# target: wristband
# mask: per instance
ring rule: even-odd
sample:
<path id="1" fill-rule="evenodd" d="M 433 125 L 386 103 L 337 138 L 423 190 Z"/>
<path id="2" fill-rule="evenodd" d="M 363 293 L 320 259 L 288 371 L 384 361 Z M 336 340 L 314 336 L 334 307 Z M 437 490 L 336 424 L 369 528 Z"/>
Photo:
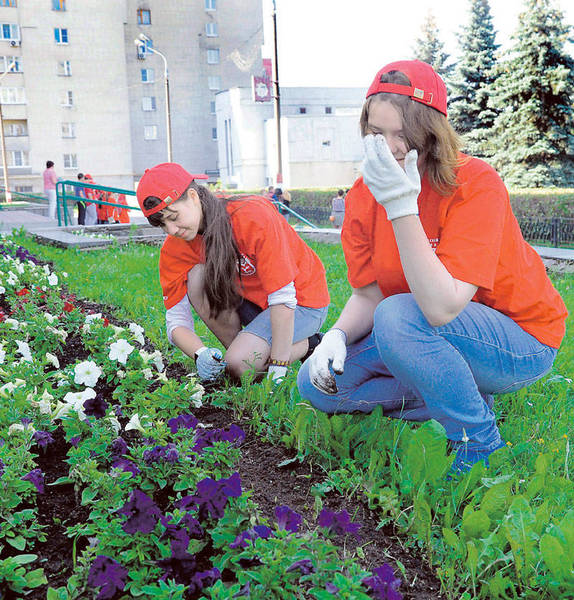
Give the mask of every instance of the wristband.
<path id="1" fill-rule="evenodd" d="M 287 367 L 290 365 L 289 361 L 285 361 L 273 359 L 271 358 L 269 361 L 269 366 L 276 366 Z"/>

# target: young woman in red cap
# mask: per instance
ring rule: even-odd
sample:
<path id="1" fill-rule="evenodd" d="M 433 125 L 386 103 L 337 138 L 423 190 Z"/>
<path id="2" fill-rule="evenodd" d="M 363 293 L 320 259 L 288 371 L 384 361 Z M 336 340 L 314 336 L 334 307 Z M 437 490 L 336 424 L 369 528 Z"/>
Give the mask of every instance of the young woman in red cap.
<path id="1" fill-rule="evenodd" d="M 152 225 L 161 227 L 168 235 L 161 249 L 159 268 L 165 306 L 168 338 L 186 354 L 195 358 L 199 377 L 203 380 L 213 380 L 226 368 L 229 373 L 238 377 L 251 368 L 259 372 L 266 370 L 276 381 L 283 378 L 290 363 L 303 357 L 318 340 L 317 334 L 326 316 L 329 300 L 324 267 L 318 257 L 284 220 L 269 200 L 259 196 L 220 198 L 195 182 L 208 177 L 188 173 L 178 164 L 164 163 L 146 171 L 137 188 L 137 198 L 142 211 Z M 206 347 L 194 330 L 192 308 L 227 350 L 224 357 L 218 349 Z"/>
<path id="2" fill-rule="evenodd" d="M 538 254 L 524 241 L 510 205 L 508 193 L 498 174 L 483 161 L 459 153 L 459 140 L 447 119 L 447 97 L 445 84 L 428 64 L 418 61 L 399 61 L 380 69 L 369 89 L 360 120 L 365 150 L 362 174 L 347 196 L 342 241 L 352 293 L 338 320 L 299 372 L 298 383 L 301 395 L 325 412 L 371 411 L 380 404 L 387 416 L 412 420 L 439 420 L 457 453 L 452 469 L 465 471 L 503 445 L 492 408 L 494 394 L 510 392 L 534 382 L 550 370 L 565 331 L 566 307 L 548 278 Z"/>

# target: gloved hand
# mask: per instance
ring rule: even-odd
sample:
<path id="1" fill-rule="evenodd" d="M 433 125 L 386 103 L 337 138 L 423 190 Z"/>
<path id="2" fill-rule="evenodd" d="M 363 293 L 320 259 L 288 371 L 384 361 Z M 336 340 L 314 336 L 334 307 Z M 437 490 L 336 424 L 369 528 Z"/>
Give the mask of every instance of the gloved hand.
<path id="1" fill-rule="evenodd" d="M 267 376 L 272 379 L 273 383 L 277 384 L 281 383 L 286 375 L 287 371 L 287 366 L 269 365 L 267 372 Z"/>
<path id="2" fill-rule="evenodd" d="M 309 374 L 312 385 L 322 392 L 333 395 L 337 393 L 338 391 L 334 377 L 330 371 L 329 366 L 332 362 L 332 369 L 337 374 L 342 374 L 344 370 L 344 364 L 347 352 L 346 345 L 346 333 L 340 329 L 335 328 L 328 331 L 323 337 L 321 341 L 309 359 Z"/>
<path id="3" fill-rule="evenodd" d="M 224 371 L 226 364 L 220 350 L 216 348 L 210 348 L 203 346 L 195 352 L 195 358 L 196 366 L 199 378 L 203 381 L 213 381 Z"/>
<path id="4" fill-rule="evenodd" d="M 390 220 L 409 215 L 418 215 L 418 208 L 417 199 L 421 189 L 420 176 L 417 165 L 418 154 L 416 150 L 411 150 L 406 154 L 404 162 L 404 170 L 394 157 L 386 142 L 384 136 L 368 134 L 364 138 L 365 156 L 362 167 L 363 180 L 379 204 L 383 205 Z"/>

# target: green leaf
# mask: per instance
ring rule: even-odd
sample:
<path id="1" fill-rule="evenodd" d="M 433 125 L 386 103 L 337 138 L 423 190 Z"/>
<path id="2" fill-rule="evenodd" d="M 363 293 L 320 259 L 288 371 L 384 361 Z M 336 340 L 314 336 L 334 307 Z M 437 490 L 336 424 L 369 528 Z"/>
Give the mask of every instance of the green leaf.
<path id="1" fill-rule="evenodd" d="M 95 498 L 97 494 L 97 490 L 94 489 L 89 487 L 83 490 L 82 495 L 81 503 L 84 505 L 89 503 L 90 502 Z"/>
<path id="2" fill-rule="evenodd" d="M 42 568 L 39 568 L 34 570 L 27 573 L 25 577 L 28 587 L 35 588 L 45 584 L 47 584 L 47 579 Z"/>
<path id="3" fill-rule="evenodd" d="M 33 554 L 23 554 L 12 557 L 12 560 L 16 562 L 18 565 L 22 565 L 30 563 L 34 561 L 38 558 L 37 555 Z"/>
<path id="4" fill-rule="evenodd" d="M 452 529 L 448 528 L 443 528 L 442 530 L 443 536 L 447 544 L 451 546 L 455 550 L 459 549 L 460 542 L 458 537 Z"/>
<path id="5" fill-rule="evenodd" d="M 471 507 L 466 507 L 471 509 L 469 510 L 465 509 L 463 514 L 462 527 L 465 534 L 468 538 L 479 538 L 484 537 L 488 534 L 490 527 L 490 520 L 487 513 L 483 510 L 474 511 Z"/>
<path id="6" fill-rule="evenodd" d="M 67 476 L 63 476 L 58 478 L 58 479 L 51 483 L 47 484 L 49 486 L 61 485 L 70 484 L 74 484 L 74 480 L 71 478 Z"/>
<path id="7" fill-rule="evenodd" d="M 553 535 L 544 534 L 540 540 L 540 551 L 545 562 L 553 576 L 560 582 L 564 581 L 568 577 L 570 569 L 568 563 L 573 561 L 566 557 L 562 544 Z"/>
<path id="8" fill-rule="evenodd" d="M 534 530 L 535 522 L 535 517 L 526 499 L 521 496 L 519 496 L 514 499 L 509 510 L 502 528 L 507 540 L 509 541 L 513 553 L 517 574 L 529 573 L 533 568 L 537 561 L 535 549 L 536 549 L 538 538 Z"/>
<path id="9" fill-rule="evenodd" d="M 15 548 L 21 551 L 25 549 L 26 545 L 26 539 L 22 536 L 18 536 L 14 538 L 6 538 L 7 543 L 14 547 Z"/>
<path id="10" fill-rule="evenodd" d="M 437 481 L 444 474 L 448 467 L 449 461 L 446 455 L 446 436 L 444 428 L 436 420 L 429 420 L 419 427 L 410 438 L 407 446 L 406 457 L 406 472 L 417 488 L 425 480 L 432 483 Z"/>
<path id="11" fill-rule="evenodd" d="M 480 509 L 484 511 L 491 518 L 495 520 L 500 520 L 507 510 L 512 498 L 511 488 L 512 484 L 512 480 L 508 480 L 494 485 L 488 489 L 480 503 Z"/>

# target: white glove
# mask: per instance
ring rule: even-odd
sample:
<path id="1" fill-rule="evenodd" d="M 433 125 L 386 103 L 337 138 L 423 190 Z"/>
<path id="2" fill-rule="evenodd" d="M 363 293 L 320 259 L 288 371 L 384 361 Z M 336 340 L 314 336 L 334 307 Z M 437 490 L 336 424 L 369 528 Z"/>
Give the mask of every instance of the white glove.
<path id="1" fill-rule="evenodd" d="M 274 384 L 278 384 L 282 382 L 286 375 L 287 371 L 287 367 L 285 366 L 273 365 L 269 365 L 267 372 L 267 376 L 271 378 Z"/>
<path id="2" fill-rule="evenodd" d="M 199 378 L 203 381 L 212 381 L 216 379 L 226 367 L 226 363 L 223 359 L 221 351 L 216 348 L 210 348 L 203 346 L 195 352 L 195 358 L 196 366 Z"/>
<path id="3" fill-rule="evenodd" d="M 404 170 L 393 156 L 383 135 L 369 135 L 364 136 L 365 156 L 362 167 L 363 180 L 378 203 L 384 206 L 389 220 L 409 215 L 418 215 L 418 205 L 417 200 L 421 189 L 420 176 L 417 165 L 418 152 L 414 149 L 406 154 L 404 162 Z"/>
<path id="4" fill-rule="evenodd" d="M 346 346 L 346 333 L 340 329 L 335 328 L 330 330 L 325 334 L 309 359 L 309 374 L 312 385 L 322 392 L 333 395 L 338 392 L 335 380 L 329 368 L 330 362 L 334 372 L 339 375 L 343 373 L 347 351 Z"/>

